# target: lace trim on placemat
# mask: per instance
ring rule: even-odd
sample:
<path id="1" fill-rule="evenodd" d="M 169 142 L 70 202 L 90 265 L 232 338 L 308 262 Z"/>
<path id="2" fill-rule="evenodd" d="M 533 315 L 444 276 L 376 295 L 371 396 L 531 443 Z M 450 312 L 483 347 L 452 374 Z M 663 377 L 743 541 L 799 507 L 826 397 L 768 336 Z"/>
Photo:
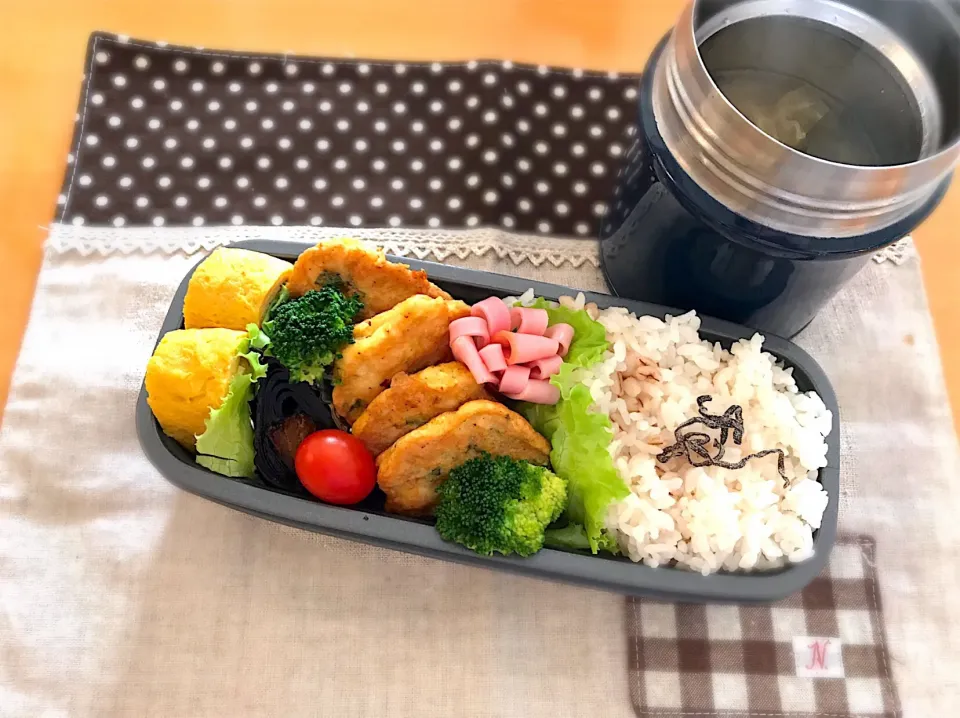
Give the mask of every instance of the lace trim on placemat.
<path id="1" fill-rule="evenodd" d="M 492 253 L 501 259 L 507 259 L 518 265 L 527 262 L 537 266 L 547 263 L 559 267 L 567 263 L 577 268 L 584 264 L 599 266 L 599 252 L 596 242 L 510 233 L 494 229 L 458 230 L 386 229 L 242 226 L 238 227 L 172 228 L 107 228 L 52 224 L 46 250 L 53 253 L 75 252 L 84 256 L 139 253 L 146 254 L 193 254 L 245 239 L 289 240 L 315 243 L 327 238 L 348 236 L 375 241 L 391 254 L 443 261 L 452 257 L 484 256 Z M 912 238 L 908 236 L 876 253 L 873 259 L 878 263 L 903 264 L 917 256 Z"/>
<path id="2" fill-rule="evenodd" d="M 187 228 L 125 228 L 121 229 L 53 224 L 46 249 L 55 254 L 73 252 L 83 255 L 142 254 L 193 254 L 245 239 L 283 240 L 316 243 L 324 239 L 347 236 L 374 241 L 390 254 L 442 261 L 454 257 L 462 259 L 491 254 L 519 265 L 526 262 L 539 266 L 545 263 L 558 267 L 567 263 L 577 268 L 585 264 L 600 266 L 597 243 L 578 239 L 553 238 L 523 234 L 515 234 L 493 229 L 454 230 L 330 228 L 295 226 L 276 227 L 254 226 Z"/>

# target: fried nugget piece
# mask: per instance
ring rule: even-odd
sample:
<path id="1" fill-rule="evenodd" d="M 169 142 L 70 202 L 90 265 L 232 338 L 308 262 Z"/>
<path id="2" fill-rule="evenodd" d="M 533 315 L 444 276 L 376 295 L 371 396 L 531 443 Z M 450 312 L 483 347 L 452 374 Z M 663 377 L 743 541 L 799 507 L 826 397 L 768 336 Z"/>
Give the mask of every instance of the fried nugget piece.
<path id="1" fill-rule="evenodd" d="M 456 411 L 442 414 L 404 436 L 377 458 L 378 484 L 387 496 L 387 511 L 416 515 L 432 514 L 437 501 L 436 488 L 447 479 L 450 471 L 467 461 L 484 453 L 506 456 L 540 465 L 548 464 L 550 445 L 523 417 L 495 401 L 475 400 L 465 404 Z"/>
<path id="2" fill-rule="evenodd" d="M 365 306 L 358 318 L 363 320 L 390 309 L 405 299 L 418 294 L 449 299 L 450 295 L 429 282 L 425 272 L 412 270 L 406 265 L 388 261 L 384 253 L 355 239 L 344 238 L 324 241 L 301 254 L 294 265 L 287 284 L 291 296 L 298 297 L 313 289 L 317 289 L 339 277 L 348 293 L 358 295 Z"/>
<path id="3" fill-rule="evenodd" d="M 455 410 L 468 401 L 491 398 L 485 388 L 477 383 L 469 370 L 460 362 L 450 362 L 427 368 L 412 375 L 401 373 L 393 377 L 390 387 L 374 399 L 353 426 L 352 433 L 364 443 L 374 456 L 378 455 L 403 436 L 443 413 Z"/>
<path id="4" fill-rule="evenodd" d="M 354 332 L 354 342 L 343 349 L 341 357 L 334 364 L 334 376 L 337 383 L 332 396 L 334 408 L 338 414 L 351 424 L 357 420 L 372 400 L 388 387 L 393 377 L 401 372 L 411 373 L 440 362 L 450 361 L 452 357 L 449 347 L 448 328 L 452 320 L 469 315 L 471 309 L 463 302 L 430 297 L 425 295 L 416 295 L 401 302 L 394 307 L 356 326 Z"/>

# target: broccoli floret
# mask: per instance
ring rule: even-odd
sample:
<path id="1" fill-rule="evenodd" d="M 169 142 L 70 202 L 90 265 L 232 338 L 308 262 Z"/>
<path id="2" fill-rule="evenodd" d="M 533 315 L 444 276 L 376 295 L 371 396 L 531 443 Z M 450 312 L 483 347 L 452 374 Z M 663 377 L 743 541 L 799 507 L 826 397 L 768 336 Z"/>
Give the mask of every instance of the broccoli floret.
<path id="1" fill-rule="evenodd" d="M 362 308 L 362 303 L 357 297 L 347 297 L 334 286 L 326 286 L 319 290 L 310 290 L 301 297 L 284 302 L 272 308 L 269 319 L 262 327 L 270 339 L 269 353 L 277 359 L 289 370 L 292 382 L 303 381 L 318 384 L 323 376 L 326 368 L 338 357 L 343 347 L 353 341 L 353 321 Z"/>
<path id="2" fill-rule="evenodd" d="M 438 489 L 440 498 L 436 513 L 436 528 L 443 538 L 463 545 L 483 555 L 497 553 L 529 556 L 543 548 L 545 528 L 558 518 L 565 508 L 567 500 L 567 483 L 546 468 L 502 456 L 495 457 L 485 454 L 467 462 L 450 472 L 448 479 Z"/>

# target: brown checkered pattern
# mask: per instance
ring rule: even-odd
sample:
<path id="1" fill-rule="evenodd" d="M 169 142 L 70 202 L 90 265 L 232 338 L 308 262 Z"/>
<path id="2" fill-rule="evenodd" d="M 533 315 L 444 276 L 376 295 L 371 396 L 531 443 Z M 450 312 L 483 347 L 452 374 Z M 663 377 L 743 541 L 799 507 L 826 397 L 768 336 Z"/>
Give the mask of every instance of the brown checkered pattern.
<path id="1" fill-rule="evenodd" d="M 801 593 L 775 604 L 754 606 L 672 604 L 628 598 L 629 677 L 634 708 L 641 717 L 708 716 L 719 718 L 774 717 L 897 718 L 902 714 L 891 672 L 876 577 L 873 540 L 867 537 L 851 537 L 838 540 L 825 571 Z M 838 638 L 842 643 L 843 678 L 798 678 L 793 649 L 793 637 Z"/>

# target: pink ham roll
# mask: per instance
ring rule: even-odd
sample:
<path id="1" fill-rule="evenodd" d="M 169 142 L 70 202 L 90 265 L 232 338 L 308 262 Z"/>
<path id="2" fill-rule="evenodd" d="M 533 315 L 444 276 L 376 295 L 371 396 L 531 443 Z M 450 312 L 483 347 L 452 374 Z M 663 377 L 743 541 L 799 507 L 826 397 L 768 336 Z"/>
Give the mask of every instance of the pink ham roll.
<path id="1" fill-rule="evenodd" d="M 456 359 L 467 367 L 478 384 L 497 384 L 498 380 L 487 368 L 480 356 L 473 338 L 468 336 L 460 336 L 451 342 L 452 353 Z"/>
<path id="2" fill-rule="evenodd" d="M 489 343 L 490 335 L 487 322 L 481 317 L 470 316 L 458 319 L 450 323 L 449 328 L 450 343 L 463 336 L 475 338 L 477 348 L 483 348 Z"/>
<path id="3" fill-rule="evenodd" d="M 540 336 L 502 331 L 497 333 L 492 337 L 492 341 L 497 343 L 504 347 L 505 358 L 508 365 L 523 364 L 547 358 L 557 354 L 559 347 L 559 343 L 556 339 Z"/>
<path id="4" fill-rule="evenodd" d="M 544 336 L 558 340 L 560 349 L 559 356 L 564 357 L 567 353 L 574 337 L 574 330 L 571 325 L 563 323 L 558 323 L 546 329 Z"/>
<path id="5" fill-rule="evenodd" d="M 540 380 L 529 380 L 524 389 L 516 393 L 511 393 L 503 392 L 505 396 L 514 400 L 525 401 L 541 404 L 556 404 L 560 398 L 560 390 L 548 381 Z"/>
<path id="6" fill-rule="evenodd" d="M 511 327 L 511 319 L 510 310 L 500 297 L 489 297 L 472 306 L 471 311 L 472 316 L 484 319 L 491 336 L 499 331 L 509 331 Z"/>

